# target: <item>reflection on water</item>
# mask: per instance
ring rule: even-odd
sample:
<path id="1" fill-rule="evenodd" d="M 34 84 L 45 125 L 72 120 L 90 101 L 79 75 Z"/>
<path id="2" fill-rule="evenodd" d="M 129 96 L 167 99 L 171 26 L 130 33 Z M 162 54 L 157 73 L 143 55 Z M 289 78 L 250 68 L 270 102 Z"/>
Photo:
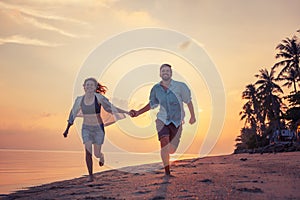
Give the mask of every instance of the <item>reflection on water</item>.
<path id="1" fill-rule="evenodd" d="M 26 150 L 8 150 L 0 149 L 0 194 L 5 194 L 28 187 L 62 180 L 70 179 L 84 175 L 88 174 L 87 173 L 84 157 L 84 152 L 74 151 L 76 152 L 66 151 L 48 151 Z M 149 163 L 161 162 L 159 153 L 136 154 L 134 153 L 112 153 L 104 152 L 106 165 L 100 168 L 96 159 L 94 159 L 94 172 L 96 172 L 128 166 L 139 165 Z M 196 155 L 187 155 L 180 159 L 198 156 Z M 156 166 L 161 167 L 161 163 Z"/>
<path id="2" fill-rule="evenodd" d="M 7 193 L 12 191 L 22 189 L 25 187 L 66 179 L 80 176 L 85 173 L 85 168 L 83 160 L 83 153 L 79 152 L 55 152 L 39 151 L 17 150 L 0 150 L 0 177 L 1 175 L 0 184 L 0 194 Z"/>

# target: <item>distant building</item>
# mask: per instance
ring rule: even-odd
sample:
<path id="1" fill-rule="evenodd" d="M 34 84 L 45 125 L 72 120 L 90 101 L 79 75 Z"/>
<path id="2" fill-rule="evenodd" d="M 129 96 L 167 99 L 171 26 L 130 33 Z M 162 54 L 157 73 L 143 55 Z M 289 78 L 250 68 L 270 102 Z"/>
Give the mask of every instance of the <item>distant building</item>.
<path id="1" fill-rule="evenodd" d="M 276 130 L 273 134 L 272 141 L 270 142 L 279 143 L 287 143 L 295 140 L 296 139 L 296 135 L 295 132 L 290 130 L 285 129 L 283 130 Z M 297 130 L 297 137 L 299 136 L 298 129 Z M 300 126 L 297 127 L 300 128 Z"/>

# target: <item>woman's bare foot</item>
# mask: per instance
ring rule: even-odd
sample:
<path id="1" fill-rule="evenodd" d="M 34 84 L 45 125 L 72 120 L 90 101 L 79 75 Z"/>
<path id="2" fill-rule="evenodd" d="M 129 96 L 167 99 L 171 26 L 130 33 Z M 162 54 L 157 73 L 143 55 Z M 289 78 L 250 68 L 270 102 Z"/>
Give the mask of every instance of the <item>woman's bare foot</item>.
<path id="1" fill-rule="evenodd" d="M 104 154 L 102 153 L 100 153 L 99 162 L 99 166 L 101 166 L 101 168 L 104 164 Z"/>

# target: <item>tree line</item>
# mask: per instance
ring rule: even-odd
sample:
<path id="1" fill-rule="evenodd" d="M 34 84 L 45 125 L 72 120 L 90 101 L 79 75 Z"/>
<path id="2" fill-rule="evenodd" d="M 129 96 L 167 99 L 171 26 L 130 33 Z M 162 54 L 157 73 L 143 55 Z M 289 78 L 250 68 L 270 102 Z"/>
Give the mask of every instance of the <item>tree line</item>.
<path id="1" fill-rule="evenodd" d="M 240 132 L 240 134 L 236 139 L 236 150 L 253 149 L 266 146 L 276 130 L 280 130 L 287 129 L 296 132 L 297 128 L 300 124 L 300 93 L 299 89 L 300 85 L 300 69 L 299 65 L 300 49 L 300 41 L 296 34 L 300 34 L 300 28 L 295 35 L 290 38 L 288 37 L 282 40 L 276 47 L 277 52 L 275 57 L 277 61 L 270 69 L 264 68 L 259 70 L 259 72 L 254 76 L 257 78 L 256 82 L 247 85 L 242 93 L 242 98 L 245 102 L 240 113 L 240 119 L 244 121 L 244 125 Z M 286 88 L 287 94 L 284 93 L 282 87 Z"/>

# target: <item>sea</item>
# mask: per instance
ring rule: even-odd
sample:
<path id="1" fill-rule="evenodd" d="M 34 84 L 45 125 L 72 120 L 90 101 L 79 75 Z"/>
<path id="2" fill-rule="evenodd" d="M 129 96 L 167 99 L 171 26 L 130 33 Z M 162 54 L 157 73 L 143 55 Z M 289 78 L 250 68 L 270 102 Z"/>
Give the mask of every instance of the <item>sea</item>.
<path id="1" fill-rule="evenodd" d="M 85 155 L 83 151 L 70 151 L 38 150 L 3 149 L 0 149 L 0 195 L 8 194 L 18 190 L 23 190 L 33 186 L 81 177 L 87 175 L 87 170 L 85 162 Z M 112 169 L 127 170 L 134 173 L 134 166 L 153 163 L 153 166 L 161 167 L 160 153 L 126 153 L 104 152 L 105 158 L 105 166 L 101 167 L 98 165 L 98 161 L 94 157 L 94 164 L 93 168 L 95 173 Z M 171 159 L 175 160 L 198 157 L 197 154 L 184 154 L 180 155 L 174 155 Z"/>

